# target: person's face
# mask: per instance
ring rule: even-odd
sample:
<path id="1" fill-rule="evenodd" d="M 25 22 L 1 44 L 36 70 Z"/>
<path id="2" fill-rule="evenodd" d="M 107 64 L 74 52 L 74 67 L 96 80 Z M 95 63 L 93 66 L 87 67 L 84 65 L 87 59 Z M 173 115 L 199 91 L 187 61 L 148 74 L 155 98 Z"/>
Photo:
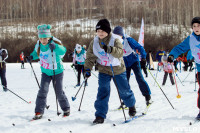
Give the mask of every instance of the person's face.
<path id="1" fill-rule="evenodd" d="M 77 51 L 78 55 L 81 51 Z"/>
<path id="2" fill-rule="evenodd" d="M 200 24 L 198 23 L 194 23 L 192 27 L 193 30 L 196 35 L 200 35 Z"/>
<path id="3" fill-rule="evenodd" d="M 104 37 L 108 36 L 108 33 L 100 29 L 98 29 L 97 32 L 97 36 L 101 39 L 106 38 Z"/>
<path id="4" fill-rule="evenodd" d="M 43 45 L 47 45 L 50 38 L 39 38 L 39 40 Z"/>

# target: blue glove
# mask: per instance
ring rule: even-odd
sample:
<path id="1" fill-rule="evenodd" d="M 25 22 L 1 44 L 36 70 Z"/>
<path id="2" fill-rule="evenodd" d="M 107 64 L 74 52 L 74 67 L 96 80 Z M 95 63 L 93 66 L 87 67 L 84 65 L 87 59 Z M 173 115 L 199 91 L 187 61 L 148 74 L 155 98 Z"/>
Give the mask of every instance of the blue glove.
<path id="1" fill-rule="evenodd" d="M 91 70 L 89 68 L 85 70 L 85 72 L 84 76 L 87 78 L 89 78 L 91 75 Z"/>
<path id="2" fill-rule="evenodd" d="M 51 50 L 52 52 L 55 48 L 57 46 L 53 43 L 50 43 L 49 46 L 49 47 Z"/>
<path id="3" fill-rule="evenodd" d="M 103 45 L 103 49 L 104 49 L 106 53 L 111 53 L 112 51 L 112 47 L 111 46 Z"/>
<path id="4" fill-rule="evenodd" d="M 29 63 L 31 63 L 33 59 L 33 56 L 26 56 L 26 61 Z"/>

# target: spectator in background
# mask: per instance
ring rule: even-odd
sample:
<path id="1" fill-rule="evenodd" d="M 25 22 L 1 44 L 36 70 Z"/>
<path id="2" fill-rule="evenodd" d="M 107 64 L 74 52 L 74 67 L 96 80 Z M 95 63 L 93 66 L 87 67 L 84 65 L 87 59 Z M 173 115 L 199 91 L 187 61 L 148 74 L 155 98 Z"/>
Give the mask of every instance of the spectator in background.
<path id="1" fill-rule="evenodd" d="M 161 63 L 162 61 L 161 59 L 162 57 L 165 53 L 165 50 L 164 52 L 162 48 L 161 50 L 157 52 L 156 57 L 156 59 L 158 62 L 157 70 L 160 71 L 159 65 L 160 66 L 163 64 Z"/>
<path id="2" fill-rule="evenodd" d="M 21 69 L 24 69 L 24 53 L 22 52 L 21 51 L 20 58 L 22 64 L 21 65 Z"/>
<path id="3" fill-rule="evenodd" d="M 0 45 L 0 74 L 1 82 L 3 86 L 3 89 L 6 93 L 7 89 L 7 85 L 6 74 L 6 62 L 5 61 L 8 57 L 8 53 L 6 49 L 3 49 L 1 46 L 1 42 Z"/>

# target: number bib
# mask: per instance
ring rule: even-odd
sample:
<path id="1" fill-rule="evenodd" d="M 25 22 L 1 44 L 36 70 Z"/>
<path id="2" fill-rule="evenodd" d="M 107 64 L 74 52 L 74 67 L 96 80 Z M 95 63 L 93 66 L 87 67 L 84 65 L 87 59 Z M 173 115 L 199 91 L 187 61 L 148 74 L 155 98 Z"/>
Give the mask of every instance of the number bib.
<path id="1" fill-rule="evenodd" d="M 198 41 L 191 33 L 190 38 L 190 47 L 193 58 L 194 56 L 194 61 L 199 64 L 200 64 L 200 41 Z"/>
<path id="2" fill-rule="evenodd" d="M 48 51 L 44 52 L 40 51 L 40 55 L 39 55 L 41 67 L 46 68 L 44 69 L 49 69 L 53 70 L 53 63 L 54 61 L 54 69 L 57 69 L 56 56 L 55 52 L 53 52 L 53 61 L 52 60 L 52 53 L 50 49 Z"/>
<path id="3" fill-rule="evenodd" d="M 114 58 L 110 53 L 108 58 L 108 56 L 106 52 L 100 47 L 99 40 L 98 36 L 97 35 L 94 39 L 93 46 L 93 51 L 94 55 L 96 55 L 98 57 L 97 62 L 102 65 L 105 66 L 110 66 L 110 62 L 112 65 L 113 66 L 119 66 L 121 64 L 118 58 Z M 114 46 L 114 42 L 117 37 L 117 35 L 112 34 L 109 44 L 109 46 Z"/>

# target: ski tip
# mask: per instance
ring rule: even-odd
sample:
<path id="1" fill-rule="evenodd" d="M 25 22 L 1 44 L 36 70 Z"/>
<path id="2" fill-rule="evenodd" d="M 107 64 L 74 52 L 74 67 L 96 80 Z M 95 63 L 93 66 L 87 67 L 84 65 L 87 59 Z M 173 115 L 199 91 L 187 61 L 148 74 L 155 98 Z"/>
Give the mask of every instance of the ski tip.
<path id="1" fill-rule="evenodd" d="M 124 123 L 128 123 L 132 120 L 127 120 L 125 121 L 124 122 Z"/>

